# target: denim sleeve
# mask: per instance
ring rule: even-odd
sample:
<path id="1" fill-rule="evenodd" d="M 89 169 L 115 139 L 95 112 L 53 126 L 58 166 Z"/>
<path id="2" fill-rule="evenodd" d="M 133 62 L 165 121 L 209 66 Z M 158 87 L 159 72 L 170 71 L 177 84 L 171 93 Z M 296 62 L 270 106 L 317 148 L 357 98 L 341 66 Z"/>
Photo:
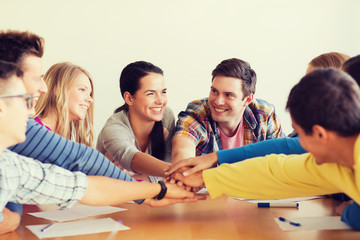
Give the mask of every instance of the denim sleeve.
<path id="1" fill-rule="evenodd" d="M 23 209 L 22 205 L 17 203 L 9 202 L 8 202 L 5 207 L 12 211 L 12 212 L 16 212 L 19 213 L 20 217 L 21 217 Z"/>
<path id="2" fill-rule="evenodd" d="M 354 229 L 356 230 L 360 230 L 360 220 L 359 222 L 360 216 L 360 207 L 356 202 L 352 202 L 354 203 L 347 207 L 346 207 L 342 215 L 341 220 L 346 223 Z"/>
<path id="3" fill-rule="evenodd" d="M 251 158 L 264 156 L 270 154 L 302 154 L 307 152 L 301 146 L 298 138 L 278 138 L 276 139 L 271 139 L 251 144 L 237 148 L 232 149 L 222 150 L 217 152 L 219 164 L 228 163 L 233 163 L 241 161 L 247 159 Z"/>

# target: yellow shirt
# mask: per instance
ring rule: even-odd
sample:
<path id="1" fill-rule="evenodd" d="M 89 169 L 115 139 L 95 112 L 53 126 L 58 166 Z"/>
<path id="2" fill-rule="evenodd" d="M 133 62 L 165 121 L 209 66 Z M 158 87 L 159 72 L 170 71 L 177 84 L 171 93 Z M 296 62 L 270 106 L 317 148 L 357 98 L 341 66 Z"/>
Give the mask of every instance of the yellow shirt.
<path id="1" fill-rule="evenodd" d="M 232 164 L 223 164 L 216 168 L 210 169 L 203 171 L 203 177 L 206 187 L 212 199 L 224 195 L 252 199 L 273 199 L 319 195 L 337 193 L 341 192 L 345 193 L 356 202 L 360 204 L 360 134 L 355 142 L 354 153 L 354 170 L 348 168 L 339 164 L 333 163 L 325 163 L 321 165 L 316 164 L 314 156 L 309 153 L 298 155 L 292 155 L 274 154 L 250 159 L 240 162 Z"/>

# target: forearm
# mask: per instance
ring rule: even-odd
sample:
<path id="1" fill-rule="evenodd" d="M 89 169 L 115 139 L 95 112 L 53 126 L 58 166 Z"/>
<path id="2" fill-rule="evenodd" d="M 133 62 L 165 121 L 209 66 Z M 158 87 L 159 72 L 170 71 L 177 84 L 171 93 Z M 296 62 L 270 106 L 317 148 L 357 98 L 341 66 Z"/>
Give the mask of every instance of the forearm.
<path id="1" fill-rule="evenodd" d="M 133 182 L 121 181 L 109 178 L 97 176 L 88 176 L 88 185 L 84 195 L 80 201 L 80 203 L 91 205 L 114 205 L 133 200 L 138 199 L 148 198 L 152 198 L 159 194 L 161 188 L 159 184 L 155 184 L 147 182 Z"/>
<path id="2" fill-rule="evenodd" d="M 196 146 L 192 140 L 185 137 L 179 136 L 177 136 L 173 138 L 172 145 L 172 155 L 171 160 L 172 158 L 172 163 L 174 163 L 180 160 L 185 159 L 196 156 Z"/>
<path id="3" fill-rule="evenodd" d="M 228 163 L 233 163 L 241 161 L 246 159 L 263 156 L 270 154 L 302 154 L 306 152 L 301 146 L 299 142 L 298 138 L 279 138 L 273 139 L 263 141 L 237 148 L 217 151 L 218 156 L 218 160 L 219 164 Z"/>
<path id="4" fill-rule="evenodd" d="M 173 150 L 172 152 L 171 159 L 172 163 L 174 163 L 180 160 L 189 158 L 194 157 L 196 156 L 195 152 L 186 150 L 187 149 L 176 149 L 178 150 Z"/>
<path id="5" fill-rule="evenodd" d="M 165 170 L 169 167 L 169 163 L 166 162 L 158 159 L 148 154 L 140 152 L 139 152 L 134 155 L 134 156 L 132 160 L 131 167 L 133 171 L 140 173 L 142 173 L 153 176 L 157 176 L 164 177 L 165 175 Z"/>

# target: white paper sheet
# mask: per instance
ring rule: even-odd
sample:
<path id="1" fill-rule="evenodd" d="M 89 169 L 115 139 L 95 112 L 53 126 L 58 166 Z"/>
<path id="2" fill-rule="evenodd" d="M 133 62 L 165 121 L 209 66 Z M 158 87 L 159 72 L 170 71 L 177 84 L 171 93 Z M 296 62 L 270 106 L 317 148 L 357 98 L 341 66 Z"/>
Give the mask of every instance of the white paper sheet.
<path id="1" fill-rule="evenodd" d="M 233 198 L 238 200 L 245 201 L 253 203 L 265 203 L 263 202 L 270 203 L 285 203 L 294 202 L 303 201 L 320 198 L 324 198 L 324 196 L 311 196 L 309 197 L 303 197 L 293 198 L 277 199 L 261 200 L 251 199 L 239 198 L 233 197 Z M 206 188 L 204 188 L 197 192 L 197 194 L 209 194 Z"/>
<path id="2" fill-rule="evenodd" d="M 236 199 L 241 200 L 253 203 L 283 203 L 296 202 L 303 201 L 320 198 L 324 198 L 324 196 L 311 196 L 309 197 L 304 197 L 292 198 L 278 199 L 260 200 L 249 199 L 237 198 L 233 198 Z"/>
<path id="3" fill-rule="evenodd" d="M 61 222 L 66 221 L 70 221 L 86 217 L 94 216 L 104 214 L 115 213 L 113 212 L 124 211 L 128 209 L 108 206 L 90 206 L 84 205 L 78 204 L 80 205 L 73 206 L 72 208 L 61 210 L 60 209 L 56 210 L 44 211 L 42 212 L 28 213 L 29 214 L 36 217 L 47 219 L 53 221 Z"/>
<path id="4" fill-rule="evenodd" d="M 347 229 L 351 229 L 347 224 L 341 221 L 341 217 L 339 216 L 323 216 L 319 217 L 312 217 L 290 218 L 285 218 L 288 220 L 296 223 L 300 223 L 302 225 L 298 227 L 292 225 L 287 222 L 280 221 L 279 218 L 274 218 L 275 220 L 283 231 L 290 231 L 295 230 L 293 231 L 306 230 L 330 230 Z"/>
<path id="5" fill-rule="evenodd" d="M 39 238 L 61 237 L 88 234 L 92 234 L 96 233 L 117 231 L 124 230 L 129 230 L 130 228 L 126 226 L 119 223 L 111 218 L 101 218 L 103 219 L 98 219 L 82 221 L 78 221 L 62 223 L 55 223 L 51 226 L 42 232 L 40 231 L 48 224 L 40 225 L 32 225 L 26 226 L 31 232 Z"/>

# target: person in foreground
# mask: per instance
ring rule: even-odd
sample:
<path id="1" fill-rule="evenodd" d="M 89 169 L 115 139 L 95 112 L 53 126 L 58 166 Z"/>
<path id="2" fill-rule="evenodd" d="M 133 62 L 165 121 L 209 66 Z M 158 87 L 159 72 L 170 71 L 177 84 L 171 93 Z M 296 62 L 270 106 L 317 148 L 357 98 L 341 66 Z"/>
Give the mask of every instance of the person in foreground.
<path id="1" fill-rule="evenodd" d="M 286 106 L 290 113 L 293 127 L 297 133 L 302 147 L 309 152 L 301 155 L 277 155 L 273 154 L 263 157 L 259 157 L 232 164 L 223 164 L 218 167 L 202 171 L 186 177 L 182 173 L 177 173 L 172 177 L 191 187 L 197 187 L 205 185 L 211 197 L 215 198 L 224 195 L 255 199 L 271 199 L 329 194 L 343 192 L 353 199 L 353 203 L 343 209 L 341 219 L 355 229 L 360 231 L 360 206 L 360 151 L 360 89 L 356 82 L 347 74 L 341 71 L 333 69 L 318 69 L 303 77 L 297 85 L 291 90 Z"/>
<path id="2" fill-rule="evenodd" d="M 160 182 L 156 184 L 145 182 L 128 182 L 101 176 L 87 176 L 83 173 L 79 172 L 72 172 L 52 164 L 44 164 L 36 160 L 19 155 L 7 149 L 10 146 L 16 144 L 25 140 L 25 135 L 29 113 L 32 107 L 33 101 L 33 95 L 27 94 L 21 77 L 22 73 L 15 64 L 5 62 L 0 60 L 0 181 L 0 210 L 2 211 L 5 205 L 8 201 L 12 201 L 20 203 L 39 204 L 44 204 L 57 203 L 64 207 L 70 207 L 77 202 L 89 205 L 113 205 L 131 200 L 145 198 L 149 205 L 156 206 L 163 206 L 180 202 L 192 202 L 197 200 L 193 194 L 172 184 Z M 4 220 L 1 213 L 0 221 Z"/>

